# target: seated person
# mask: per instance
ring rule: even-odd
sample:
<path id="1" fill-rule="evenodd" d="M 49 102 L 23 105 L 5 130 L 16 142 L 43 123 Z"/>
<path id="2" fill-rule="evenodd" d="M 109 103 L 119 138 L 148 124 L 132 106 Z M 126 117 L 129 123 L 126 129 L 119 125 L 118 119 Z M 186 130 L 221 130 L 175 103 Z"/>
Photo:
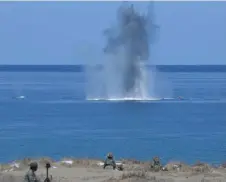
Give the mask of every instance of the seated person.
<path id="1" fill-rule="evenodd" d="M 159 172 L 162 168 L 162 166 L 161 166 L 159 157 L 155 157 L 154 156 L 153 161 L 151 165 L 151 169 L 152 169 L 157 172 L 158 170 Z"/>
<path id="2" fill-rule="evenodd" d="M 112 166 L 115 171 L 116 165 L 116 164 L 112 153 L 108 153 L 107 158 L 105 159 L 103 168 L 105 169 L 106 166 Z"/>

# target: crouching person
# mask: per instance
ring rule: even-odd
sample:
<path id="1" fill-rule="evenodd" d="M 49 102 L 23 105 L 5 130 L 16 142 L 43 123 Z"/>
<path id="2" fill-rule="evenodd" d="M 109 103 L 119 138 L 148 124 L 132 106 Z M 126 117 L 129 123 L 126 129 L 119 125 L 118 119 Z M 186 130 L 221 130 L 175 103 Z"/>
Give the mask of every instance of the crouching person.
<path id="1" fill-rule="evenodd" d="M 107 158 L 105 159 L 103 168 L 105 169 L 107 166 L 112 166 L 115 171 L 116 167 L 116 162 L 115 161 L 112 153 L 108 153 Z"/>
<path id="2" fill-rule="evenodd" d="M 159 157 L 154 157 L 151 165 L 151 169 L 156 172 L 160 171 L 161 169 L 162 171 L 162 168 Z"/>

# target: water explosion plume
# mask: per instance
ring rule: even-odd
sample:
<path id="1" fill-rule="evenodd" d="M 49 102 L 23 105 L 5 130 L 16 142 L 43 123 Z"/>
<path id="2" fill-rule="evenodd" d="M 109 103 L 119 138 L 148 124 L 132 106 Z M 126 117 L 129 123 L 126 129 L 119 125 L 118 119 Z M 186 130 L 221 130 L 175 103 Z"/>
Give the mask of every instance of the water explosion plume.
<path id="1" fill-rule="evenodd" d="M 135 98 L 144 99 L 148 97 L 147 84 L 148 86 L 147 75 L 145 70 L 145 66 L 148 62 L 150 55 L 150 44 L 153 43 L 155 36 L 154 36 L 158 26 L 154 24 L 153 17 L 153 2 L 149 2 L 148 10 L 146 14 L 144 13 L 142 14 L 137 11 L 133 5 L 128 2 L 124 2 L 122 6 L 118 9 L 116 17 L 116 25 L 111 27 L 104 30 L 103 35 L 106 39 L 106 44 L 103 49 L 104 55 L 109 58 L 105 58 L 104 68 L 104 72 L 101 77 L 105 79 L 103 85 L 106 99 L 117 98 Z"/>

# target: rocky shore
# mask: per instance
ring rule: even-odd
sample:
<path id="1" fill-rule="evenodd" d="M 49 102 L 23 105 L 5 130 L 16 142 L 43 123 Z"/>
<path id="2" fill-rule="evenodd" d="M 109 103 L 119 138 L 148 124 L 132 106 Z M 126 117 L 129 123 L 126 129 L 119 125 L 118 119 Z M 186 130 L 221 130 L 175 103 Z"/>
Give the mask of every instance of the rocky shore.
<path id="1" fill-rule="evenodd" d="M 193 165 L 187 165 L 183 163 L 179 162 L 170 162 L 164 166 L 162 171 L 155 172 L 150 169 L 151 161 L 141 161 L 129 159 L 121 159 L 120 161 L 116 161 L 117 165 L 123 165 L 123 171 L 117 170 L 112 170 L 112 168 L 106 168 L 105 170 L 102 168 L 103 160 L 93 159 L 83 159 L 65 158 L 59 161 L 55 161 L 49 158 L 31 159 L 27 158 L 27 159 L 20 160 L 7 164 L 0 164 L 0 182 L 22 182 L 25 174 L 28 170 L 30 161 L 37 161 L 39 165 L 39 170 L 36 172 L 43 182 L 45 178 L 46 172 L 45 164 L 48 162 L 51 164 L 51 168 L 49 170 L 53 182 L 123 182 L 182 182 L 226 182 L 226 162 L 218 166 L 211 166 L 211 165 L 199 162 Z"/>

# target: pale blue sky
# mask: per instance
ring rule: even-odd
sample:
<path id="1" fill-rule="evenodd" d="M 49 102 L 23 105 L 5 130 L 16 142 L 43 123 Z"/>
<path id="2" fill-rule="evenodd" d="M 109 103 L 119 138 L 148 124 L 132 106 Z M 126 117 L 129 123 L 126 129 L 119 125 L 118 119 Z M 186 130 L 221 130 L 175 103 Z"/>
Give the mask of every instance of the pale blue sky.
<path id="1" fill-rule="evenodd" d="M 121 2 L 0 2 L 0 64 L 73 64 L 94 63 L 102 61 L 103 57 L 100 53 L 101 49 L 104 44 L 104 40 L 101 34 L 102 30 L 110 25 L 114 22 L 115 12 Z M 152 51 L 153 55 L 152 60 L 153 64 L 226 64 L 226 2 L 155 2 L 155 7 L 156 21 L 161 27 L 160 36 L 158 41 L 154 46 Z M 143 9 L 148 2 L 137 3 L 139 9 Z"/>

